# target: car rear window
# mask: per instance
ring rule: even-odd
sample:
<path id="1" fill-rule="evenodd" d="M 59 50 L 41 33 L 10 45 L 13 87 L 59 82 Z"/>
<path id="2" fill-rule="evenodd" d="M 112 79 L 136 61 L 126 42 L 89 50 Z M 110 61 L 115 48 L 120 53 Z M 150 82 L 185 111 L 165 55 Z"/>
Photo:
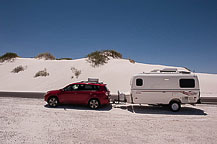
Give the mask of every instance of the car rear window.
<path id="1" fill-rule="evenodd" d="M 106 91 L 109 91 L 107 87 L 105 86 L 104 86 Z"/>
<path id="2" fill-rule="evenodd" d="M 99 90 L 102 91 L 109 91 L 105 85 L 101 85 L 100 87 L 99 85 Z"/>

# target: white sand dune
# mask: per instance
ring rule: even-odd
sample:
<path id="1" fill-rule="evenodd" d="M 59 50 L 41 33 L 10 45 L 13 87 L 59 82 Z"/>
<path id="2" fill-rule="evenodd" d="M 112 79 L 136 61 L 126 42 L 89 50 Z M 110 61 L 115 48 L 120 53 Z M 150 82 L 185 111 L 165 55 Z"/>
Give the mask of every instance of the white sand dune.
<path id="1" fill-rule="evenodd" d="M 171 67 L 171 66 L 156 65 L 137 63 L 130 63 L 129 60 L 123 59 L 113 59 L 109 60 L 107 64 L 97 67 L 92 67 L 86 58 L 74 60 L 42 60 L 31 58 L 18 58 L 12 62 L 8 62 L 0 63 L 0 91 L 35 91 L 33 92 L 42 91 L 44 92 L 49 90 L 62 88 L 70 83 L 77 82 L 82 80 L 86 80 L 90 77 L 94 78 L 98 78 L 105 83 L 106 83 L 112 94 L 116 94 L 118 90 L 119 91 L 129 95 L 130 92 L 130 80 L 133 75 L 139 73 L 146 72 L 150 72 L 151 70 Z M 206 74 L 198 73 L 199 81 L 200 79 L 201 96 L 217 96 L 217 74 Z M 44 77 L 40 77 L 34 78 L 34 76 L 38 71 L 46 69 L 50 76 Z M 23 71 L 18 73 L 12 73 L 11 70 L 20 65 L 21 65 L 27 68 Z M 74 74 L 71 70 L 72 67 L 82 71 L 77 79 Z M 180 70 L 186 70 L 181 67 L 172 67 Z M 72 75 L 74 77 L 72 80 Z"/>

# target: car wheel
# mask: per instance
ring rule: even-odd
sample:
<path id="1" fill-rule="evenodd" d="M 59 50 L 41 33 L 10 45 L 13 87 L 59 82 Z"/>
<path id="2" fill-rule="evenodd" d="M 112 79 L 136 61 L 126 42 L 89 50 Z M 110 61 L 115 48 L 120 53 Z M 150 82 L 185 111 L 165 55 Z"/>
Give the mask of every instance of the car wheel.
<path id="1" fill-rule="evenodd" d="M 51 107 L 57 107 L 59 103 L 58 98 L 56 97 L 52 97 L 48 99 L 48 105 Z"/>
<path id="2" fill-rule="evenodd" d="M 175 112 L 179 111 L 181 107 L 180 102 L 174 101 L 170 102 L 170 103 L 169 107 L 171 111 Z"/>
<path id="3" fill-rule="evenodd" d="M 91 109 L 95 109 L 99 108 L 100 104 L 99 100 L 95 99 L 91 99 L 88 104 Z"/>

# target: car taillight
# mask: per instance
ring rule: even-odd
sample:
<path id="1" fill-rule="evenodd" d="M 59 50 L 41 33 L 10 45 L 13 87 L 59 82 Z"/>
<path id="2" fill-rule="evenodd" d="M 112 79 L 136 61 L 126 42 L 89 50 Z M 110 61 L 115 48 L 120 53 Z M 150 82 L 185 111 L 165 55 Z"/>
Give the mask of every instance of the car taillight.
<path id="1" fill-rule="evenodd" d="M 106 91 L 106 96 L 109 96 L 109 91 Z"/>
<path id="2" fill-rule="evenodd" d="M 110 98 L 110 91 L 106 91 L 106 93 L 105 93 L 108 98 Z"/>

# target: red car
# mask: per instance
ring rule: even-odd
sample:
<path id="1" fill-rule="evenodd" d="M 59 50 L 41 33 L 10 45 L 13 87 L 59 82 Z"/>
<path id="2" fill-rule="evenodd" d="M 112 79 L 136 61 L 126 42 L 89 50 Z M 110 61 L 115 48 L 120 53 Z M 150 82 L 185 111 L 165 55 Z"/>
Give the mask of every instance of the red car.
<path id="1" fill-rule="evenodd" d="M 59 105 L 60 104 L 82 104 L 87 105 L 92 109 L 97 109 L 99 106 L 109 104 L 110 101 L 109 98 L 110 93 L 106 87 L 106 84 L 100 83 L 82 82 L 78 82 L 80 83 L 74 83 L 69 85 L 62 89 L 58 90 L 49 91 L 45 94 L 44 99 L 48 104 L 51 107 L 55 107 Z"/>

